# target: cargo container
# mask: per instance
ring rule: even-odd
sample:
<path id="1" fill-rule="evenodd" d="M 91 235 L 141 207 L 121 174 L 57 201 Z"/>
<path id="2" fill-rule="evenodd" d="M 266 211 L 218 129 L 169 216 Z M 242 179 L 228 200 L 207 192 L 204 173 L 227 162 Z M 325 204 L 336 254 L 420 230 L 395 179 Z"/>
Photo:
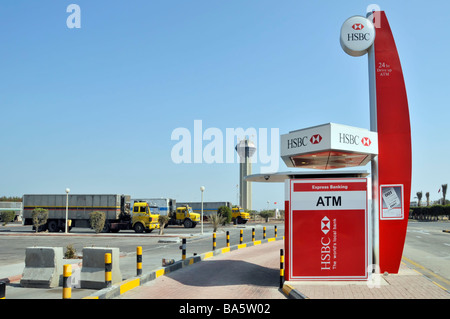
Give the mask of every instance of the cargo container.
<path id="1" fill-rule="evenodd" d="M 50 232 L 64 231 L 66 220 L 66 197 L 68 200 L 68 229 L 73 227 L 90 228 L 90 213 L 96 211 L 100 211 L 105 213 L 106 217 L 104 232 L 116 232 L 122 229 L 131 229 L 131 217 L 130 196 L 126 195 L 112 194 L 91 194 L 81 195 L 75 194 L 71 195 L 57 194 L 59 195 L 44 194 L 39 195 L 23 195 L 23 225 L 33 225 L 32 217 L 32 213 L 35 208 L 42 208 L 48 210 L 48 217 L 47 224 L 43 225 L 41 230 L 47 230 Z"/>

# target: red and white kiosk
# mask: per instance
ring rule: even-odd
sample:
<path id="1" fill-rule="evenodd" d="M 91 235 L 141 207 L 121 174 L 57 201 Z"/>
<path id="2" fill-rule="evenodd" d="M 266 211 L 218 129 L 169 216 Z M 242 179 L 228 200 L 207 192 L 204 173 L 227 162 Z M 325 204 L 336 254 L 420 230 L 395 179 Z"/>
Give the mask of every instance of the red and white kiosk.
<path id="1" fill-rule="evenodd" d="M 320 280 L 367 280 L 372 271 L 398 273 L 405 239 L 409 207 L 411 176 L 411 143 L 408 105 L 402 71 L 395 44 L 385 13 L 381 11 L 369 12 L 368 17 L 354 16 L 346 20 L 341 29 L 340 43 L 345 52 L 353 56 L 361 56 L 368 53 L 370 96 L 371 126 L 369 130 L 331 123 L 294 131 L 280 137 L 280 155 L 288 167 L 313 169 L 304 171 L 268 174 L 258 174 L 246 177 L 246 181 L 263 182 L 285 182 L 285 279 L 289 281 Z M 365 178 L 370 174 L 365 171 L 338 170 L 344 168 L 363 166 L 371 162 L 370 179 Z"/>

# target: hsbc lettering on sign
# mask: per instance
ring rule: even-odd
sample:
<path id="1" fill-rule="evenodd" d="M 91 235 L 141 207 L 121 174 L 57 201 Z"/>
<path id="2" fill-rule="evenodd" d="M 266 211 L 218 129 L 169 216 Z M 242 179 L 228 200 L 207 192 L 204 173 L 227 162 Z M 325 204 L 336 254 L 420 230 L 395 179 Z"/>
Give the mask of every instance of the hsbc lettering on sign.
<path id="1" fill-rule="evenodd" d="M 344 148 L 355 152 L 368 153 L 372 153 L 376 154 L 378 152 L 377 133 L 371 131 L 359 129 L 355 129 L 351 127 L 346 127 L 345 130 L 340 130 L 333 135 L 331 137 L 332 146 L 338 148 Z"/>
<path id="2" fill-rule="evenodd" d="M 367 197 L 367 180 L 363 178 L 343 178 L 341 179 L 293 179 L 286 181 L 289 192 L 288 231 L 289 248 L 288 253 L 288 280 L 366 280 L 368 276 L 368 267 L 370 263 Z"/>
<path id="3" fill-rule="evenodd" d="M 341 46 L 346 53 L 352 56 L 361 56 L 365 54 L 370 47 L 374 43 L 375 35 L 375 28 L 372 22 L 368 19 L 364 17 L 360 16 L 353 16 L 346 20 L 343 24 L 341 28 L 340 40 Z"/>

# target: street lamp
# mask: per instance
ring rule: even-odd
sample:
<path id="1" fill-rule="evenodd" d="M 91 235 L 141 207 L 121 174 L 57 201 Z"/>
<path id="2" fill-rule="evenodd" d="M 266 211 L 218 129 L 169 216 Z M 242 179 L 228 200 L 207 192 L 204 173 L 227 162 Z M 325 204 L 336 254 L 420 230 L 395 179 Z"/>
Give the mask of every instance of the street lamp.
<path id="1" fill-rule="evenodd" d="M 201 233 L 203 236 L 203 193 L 205 189 L 205 187 L 203 186 L 200 187 L 201 193 Z"/>
<path id="2" fill-rule="evenodd" d="M 65 189 L 66 195 L 66 208 L 65 225 L 65 233 L 68 233 L 68 195 L 70 191 L 70 189 L 68 188 Z"/>

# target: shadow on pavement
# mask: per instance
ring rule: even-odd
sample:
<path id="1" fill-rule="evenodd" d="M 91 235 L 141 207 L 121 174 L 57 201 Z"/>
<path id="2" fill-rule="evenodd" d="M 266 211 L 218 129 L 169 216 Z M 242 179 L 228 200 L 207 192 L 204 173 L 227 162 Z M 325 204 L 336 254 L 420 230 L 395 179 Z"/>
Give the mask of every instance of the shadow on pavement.
<path id="1" fill-rule="evenodd" d="M 244 261 L 236 260 L 209 260 L 177 271 L 166 275 L 168 277 L 179 282 L 184 285 L 197 286 L 203 287 L 214 286 L 241 285 L 274 286 L 279 285 L 279 270 L 265 267 Z"/>

